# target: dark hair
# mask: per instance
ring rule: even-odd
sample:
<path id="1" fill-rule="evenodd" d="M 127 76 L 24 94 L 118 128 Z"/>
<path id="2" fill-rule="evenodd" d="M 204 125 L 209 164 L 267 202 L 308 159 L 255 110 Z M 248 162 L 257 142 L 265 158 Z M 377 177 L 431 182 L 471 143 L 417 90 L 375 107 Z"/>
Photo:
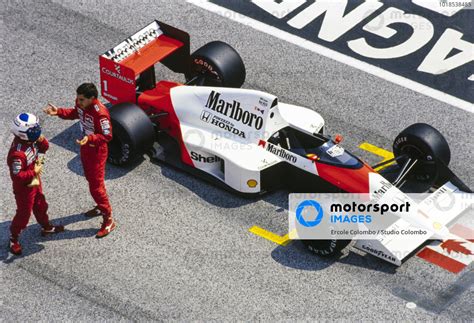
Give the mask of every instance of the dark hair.
<path id="1" fill-rule="evenodd" d="M 88 99 L 93 98 L 91 97 L 97 98 L 98 96 L 98 91 L 96 87 L 93 83 L 83 83 L 78 87 L 76 91 L 77 95 L 82 95 Z"/>

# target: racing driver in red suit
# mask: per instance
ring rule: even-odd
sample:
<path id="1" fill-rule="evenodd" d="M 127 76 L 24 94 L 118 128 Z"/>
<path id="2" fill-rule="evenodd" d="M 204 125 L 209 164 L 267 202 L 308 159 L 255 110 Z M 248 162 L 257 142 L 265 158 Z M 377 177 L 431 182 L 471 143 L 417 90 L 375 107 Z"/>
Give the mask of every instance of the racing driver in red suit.
<path id="1" fill-rule="evenodd" d="M 42 163 L 38 162 L 38 153 L 44 154 L 49 149 L 49 144 L 47 140 L 41 133 L 41 129 L 37 117 L 28 113 L 22 113 L 16 117 L 11 126 L 11 131 L 15 136 L 8 154 L 7 163 L 10 171 L 17 208 L 16 213 L 12 221 L 10 228 L 11 235 L 10 240 L 10 252 L 16 255 L 20 255 L 23 251 L 18 239 L 20 234 L 26 227 L 28 223 L 32 212 L 42 228 L 41 233 L 43 236 L 64 231 L 64 227 L 60 225 L 56 226 L 51 224 L 47 213 L 48 207 L 42 188 L 40 176 L 42 173 Z"/>
<path id="2" fill-rule="evenodd" d="M 84 83 L 79 86 L 76 91 L 76 100 L 74 108 L 58 108 L 50 103 L 44 111 L 51 116 L 56 116 L 68 120 L 79 119 L 83 137 L 76 142 L 81 146 L 80 153 L 85 176 L 89 184 L 90 193 L 95 201 L 96 205 L 93 209 L 85 213 L 86 216 L 90 217 L 102 215 L 103 219 L 102 225 L 96 236 L 98 239 L 104 237 L 114 230 L 116 226 L 115 222 L 112 216 L 112 211 L 104 182 L 105 172 L 105 167 L 108 154 L 108 147 L 107 143 L 112 139 L 112 128 L 108 109 L 97 99 L 98 95 L 98 91 L 95 85 L 91 83 Z"/>

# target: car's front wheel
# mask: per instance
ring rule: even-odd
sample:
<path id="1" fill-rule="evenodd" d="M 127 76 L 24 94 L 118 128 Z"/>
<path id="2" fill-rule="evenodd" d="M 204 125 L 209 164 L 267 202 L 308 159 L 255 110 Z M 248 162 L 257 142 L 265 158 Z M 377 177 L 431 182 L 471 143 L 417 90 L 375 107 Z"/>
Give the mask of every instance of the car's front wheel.
<path id="1" fill-rule="evenodd" d="M 324 257 L 328 257 L 338 255 L 342 250 L 348 246 L 351 240 L 339 240 L 334 239 L 330 240 L 300 240 L 306 247 L 309 251 L 319 256 Z"/>
<path id="2" fill-rule="evenodd" d="M 449 146 L 443 135 L 436 128 L 424 123 L 417 123 L 411 125 L 402 131 L 395 139 L 393 145 L 393 150 L 395 157 L 398 157 L 404 155 L 408 158 L 416 159 L 426 163 L 439 161 L 443 163 L 447 166 L 449 164 L 451 155 Z M 400 163 L 404 163 L 402 159 Z"/>

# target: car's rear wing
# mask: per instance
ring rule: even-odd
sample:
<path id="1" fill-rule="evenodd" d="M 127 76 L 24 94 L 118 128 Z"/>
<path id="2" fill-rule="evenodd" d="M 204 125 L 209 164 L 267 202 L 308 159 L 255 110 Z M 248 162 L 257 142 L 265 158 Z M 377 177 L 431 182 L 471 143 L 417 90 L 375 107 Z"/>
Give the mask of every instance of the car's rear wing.
<path id="1" fill-rule="evenodd" d="M 189 42 L 189 35 L 185 32 L 155 20 L 148 25 L 124 40 L 116 46 L 108 50 L 99 57 L 101 86 L 101 92 L 103 97 L 113 104 L 124 102 L 136 102 L 136 90 L 144 90 L 155 86 L 154 64 L 160 62 L 175 72 L 180 73 L 185 73 L 189 67 L 189 59 L 190 55 Z"/>

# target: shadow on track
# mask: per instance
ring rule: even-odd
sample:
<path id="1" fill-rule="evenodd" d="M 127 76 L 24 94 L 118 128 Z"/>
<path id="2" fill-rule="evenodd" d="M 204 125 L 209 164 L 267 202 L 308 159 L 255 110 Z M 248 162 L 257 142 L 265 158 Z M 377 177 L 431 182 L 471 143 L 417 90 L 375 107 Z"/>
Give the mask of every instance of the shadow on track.
<path id="1" fill-rule="evenodd" d="M 50 142 L 55 144 L 63 148 L 72 152 L 76 153 L 77 155 L 67 163 L 67 166 L 70 171 L 78 175 L 84 176 L 83 169 L 79 153 L 80 148 L 76 141 L 80 136 L 81 132 L 80 127 L 78 121 L 76 123 L 62 132 L 53 137 Z M 106 171 L 105 180 L 111 180 L 123 177 L 140 165 L 145 159 L 141 158 L 132 164 L 128 166 L 120 167 L 114 166 L 108 163 L 106 165 Z"/>
<path id="2" fill-rule="evenodd" d="M 267 193 L 259 197 L 243 197 L 237 194 L 230 192 L 225 189 L 210 183 L 203 179 L 188 173 L 180 169 L 176 168 L 157 160 L 151 160 L 151 162 L 157 166 L 157 170 L 161 170 L 162 175 L 184 187 L 195 194 L 208 203 L 223 208 L 236 208 L 251 204 L 261 200 L 265 201 L 277 207 L 279 212 L 288 208 L 288 193 L 283 190 L 279 190 Z"/>
<path id="3" fill-rule="evenodd" d="M 0 241 L 0 261 L 8 264 L 13 262 L 17 259 L 24 258 L 41 251 L 44 249 L 43 243 L 47 241 L 68 240 L 79 238 L 86 238 L 95 236 L 97 232 L 97 225 L 94 225 L 92 229 L 68 230 L 67 226 L 74 223 L 90 220 L 82 214 L 76 214 L 57 219 L 52 220 L 52 223 L 57 224 L 61 224 L 65 226 L 65 231 L 57 234 L 42 237 L 40 233 L 41 228 L 39 224 L 36 223 L 27 227 L 21 234 L 20 239 L 23 249 L 22 255 L 18 256 L 14 256 L 9 253 L 8 247 L 10 232 L 9 230 L 11 221 L 7 221 L 0 223 L 0 237 L 2 237 Z"/>
<path id="4" fill-rule="evenodd" d="M 164 176 L 185 187 L 190 191 L 194 193 L 207 202 L 216 206 L 226 208 L 236 208 L 263 200 L 277 207 L 275 211 L 275 217 L 280 213 L 288 210 L 288 196 L 289 192 L 283 189 L 268 193 L 256 198 L 244 198 L 220 188 L 192 175 L 158 161 L 152 161 L 159 167 Z M 368 254 L 362 255 L 353 251 L 349 251 L 337 257 L 329 258 L 318 257 L 310 252 L 300 243 L 295 241 L 286 246 L 279 246 L 272 251 L 271 255 L 274 260 L 285 266 L 297 269 L 314 271 L 326 269 L 336 262 L 390 274 L 396 274 L 396 267 L 390 264 Z"/>
<path id="5" fill-rule="evenodd" d="M 336 263 L 340 263 L 386 273 L 391 274 L 396 274 L 396 266 L 390 264 L 368 254 L 364 255 L 359 254 L 351 250 L 343 252 L 339 256 L 331 257 L 320 257 L 311 253 L 303 244 L 297 241 L 295 241 L 286 246 L 279 246 L 272 251 L 271 256 L 277 262 L 287 267 L 303 270 L 316 271 L 325 269 Z"/>

